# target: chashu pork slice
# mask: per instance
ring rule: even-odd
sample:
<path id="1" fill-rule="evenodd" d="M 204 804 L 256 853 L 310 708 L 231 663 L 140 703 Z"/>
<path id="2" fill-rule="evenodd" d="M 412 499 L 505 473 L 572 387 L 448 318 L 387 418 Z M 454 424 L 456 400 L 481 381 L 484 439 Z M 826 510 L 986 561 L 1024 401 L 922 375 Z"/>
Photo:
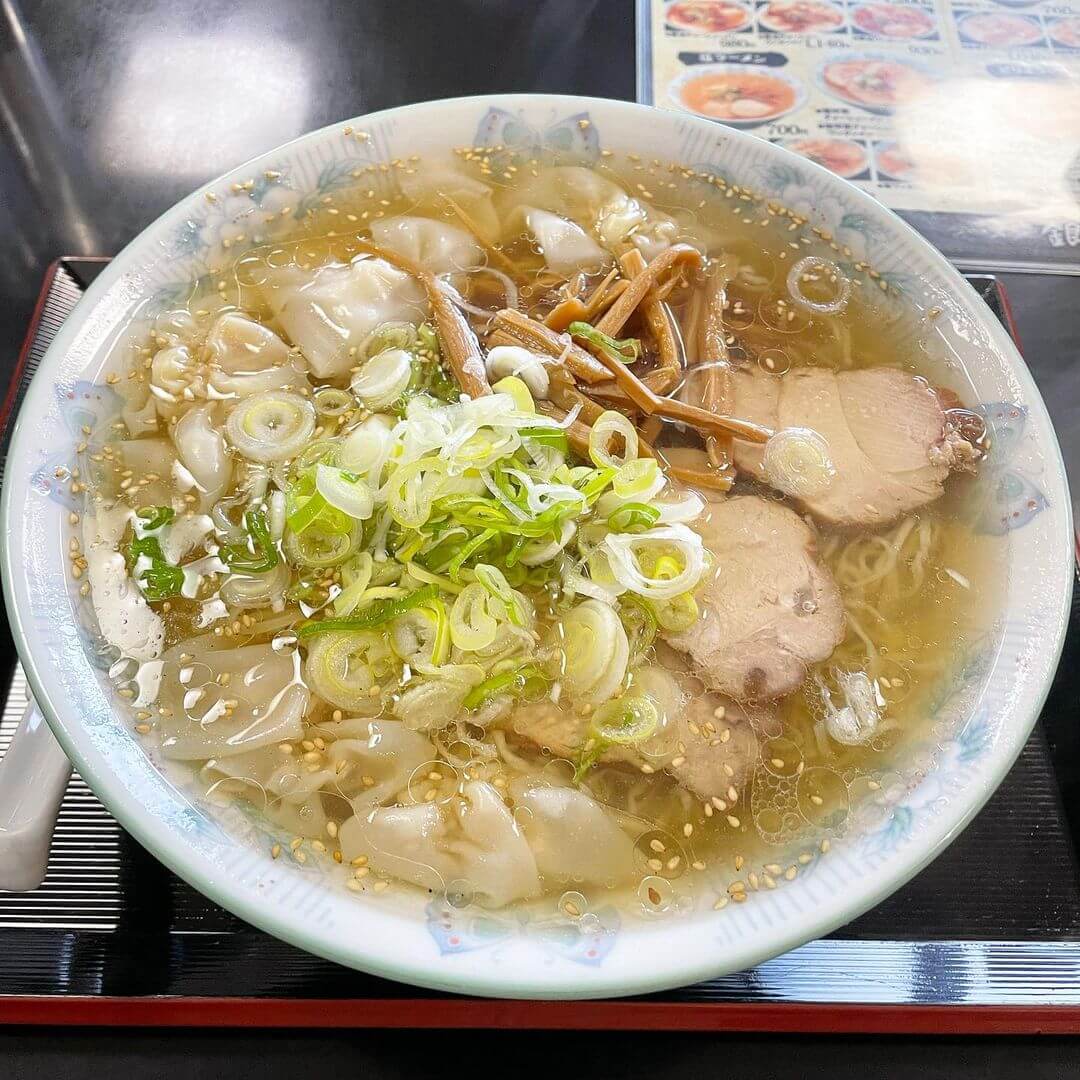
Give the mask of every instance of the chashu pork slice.
<path id="1" fill-rule="evenodd" d="M 665 772 L 702 801 L 717 799 L 730 804 L 748 778 L 758 754 L 757 739 L 747 711 L 732 700 L 704 691 L 698 680 L 688 677 L 682 679 L 678 705 L 667 709 L 673 715 L 674 735 L 662 740 L 662 748 L 653 753 L 649 743 L 641 750 L 620 746 L 609 746 L 598 760 L 608 764 L 622 764 L 648 772 Z M 575 763 L 589 739 L 589 718 L 551 707 L 545 703 L 520 708 L 514 716 L 513 731 L 520 740 Z"/>
<path id="2" fill-rule="evenodd" d="M 842 526 L 879 527 L 942 496 L 944 483 L 953 469 L 969 467 L 976 454 L 974 448 L 949 427 L 941 396 L 921 378 L 893 366 L 838 372 L 813 368 L 796 368 L 779 377 L 762 372 L 737 372 L 734 377 L 734 410 L 737 415 L 775 429 L 808 428 L 818 432 L 827 442 L 837 476 L 823 493 L 803 499 L 801 504 L 819 520 Z M 743 442 L 735 442 L 735 466 L 763 481 L 762 447 Z"/>
<path id="3" fill-rule="evenodd" d="M 844 636 L 844 615 L 840 592 L 828 569 L 817 560 L 815 533 L 799 515 L 777 501 L 757 496 L 737 496 L 712 504 L 693 526 L 716 559 L 711 574 L 696 594 L 702 617 L 687 631 L 666 634 L 668 643 L 689 655 L 694 673 L 709 687 L 740 701 L 764 701 L 794 692 L 806 679 L 809 666 L 828 658 Z"/>

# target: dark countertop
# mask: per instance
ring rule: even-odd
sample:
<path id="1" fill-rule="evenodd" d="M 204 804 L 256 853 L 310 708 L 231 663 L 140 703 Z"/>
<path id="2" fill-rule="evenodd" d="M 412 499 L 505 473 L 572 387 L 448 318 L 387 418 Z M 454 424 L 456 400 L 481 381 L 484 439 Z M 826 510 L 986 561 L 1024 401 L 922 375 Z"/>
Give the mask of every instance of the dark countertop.
<path id="1" fill-rule="evenodd" d="M 239 161 L 325 123 L 396 104 L 468 93 L 530 90 L 634 97 L 633 0 L 81 0 L 24 0 L 21 12 L 10 0 L 0 0 L 0 234 L 6 242 L 0 266 L 0 368 L 11 370 L 45 267 L 60 254 L 112 254 L 186 192 Z M 828 1075 L 998 1077 L 1017 1075 L 1064 1077 L 1077 1048 L 1063 1041 L 889 1040 L 611 1034 L 429 1033 L 405 1036 L 382 1033 L 135 1033 L 29 1030 L 0 1031 L 3 1076 L 83 1077 L 134 1064 L 137 1076 L 284 1076 L 342 1064 L 372 1076 L 420 1075 L 432 1063 L 490 1048 L 502 1068 L 533 1047 L 574 1067 L 603 1060 L 603 1075 L 694 1075 L 721 1070 L 745 1076 Z M 1072 367 L 1080 349 L 1076 278 L 1012 275 L 1006 278 L 1025 351 L 1038 361 L 1039 377 L 1074 475 L 1080 474 L 1080 382 Z M 0 642 L 0 663 L 11 663 L 10 642 Z"/>

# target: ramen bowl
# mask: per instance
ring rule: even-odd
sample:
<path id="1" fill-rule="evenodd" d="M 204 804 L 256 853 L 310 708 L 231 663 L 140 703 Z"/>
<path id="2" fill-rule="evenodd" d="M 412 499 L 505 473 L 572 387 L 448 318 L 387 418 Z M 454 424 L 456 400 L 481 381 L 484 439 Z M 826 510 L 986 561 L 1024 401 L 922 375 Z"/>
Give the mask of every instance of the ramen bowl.
<path id="1" fill-rule="evenodd" d="M 566 998 L 633 994 L 684 984 L 745 968 L 837 928 L 889 895 L 943 850 L 995 790 L 1024 744 L 1044 700 L 1062 645 L 1072 581 L 1073 554 L 1070 503 L 1061 456 L 1042 399 L 1006 332 L 946 260 L 878 202 L 822 168 L 774 145 L 691 116 L 592 98 L 521 95 L 448 100 L 391 110 L 326 127 L 248 162 L 181 201 L 142 233 L 104 270 L 60 331 L 32 381 L 13 433 L 3 492 L 3 580 L 11 624 L 33 693 L 68 757 L 118 821 L 169 868 L 234 914 L 283 940 L 347 966 L 426 987 L 494 996 Z M 69 563 L 70 470 L 86 428 L 113 415 L 107 363 L 113 344 L 145 316 L 166 308 L 241 245 L 237 238 L 327 197 L 357 171 L 409 156 L 441 157 L 462 146 L 512 148 L 531 159 L 559 151 L 597 159 L 605 148 L 683 164 L 704 176 L 718 176 L 791 208 L 934 318 L 933 348 L 940 363 L 965 366 L 992 440 L 978 480 L 985 498 L 982 525 L 1002 545 L 1004 569 L 998 602 L 980 642 L 951 661 L 934 723 L 934 741 L 895 763 L 896 782 L 847 828 L 809 851 L 783 853 L 800 871 L 717 911 L 711 901 L 644 919 L 604 907 L 589 926 L 512 911 L 476 912 L 406 888 L 355 894 L 330 860 L 296 861 L 277 848 L 270 828 L 232 803 L 204 798 L 194 783 L 170 771 L 125 718 L 108 672 L 116 657 L 102 653 Z"/>

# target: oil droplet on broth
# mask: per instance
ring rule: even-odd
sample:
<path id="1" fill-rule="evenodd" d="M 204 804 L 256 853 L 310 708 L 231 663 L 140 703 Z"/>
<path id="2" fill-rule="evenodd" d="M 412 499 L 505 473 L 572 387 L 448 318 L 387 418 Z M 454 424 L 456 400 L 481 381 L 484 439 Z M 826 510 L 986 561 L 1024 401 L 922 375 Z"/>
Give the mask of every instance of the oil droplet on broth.
<path id="1" fill-rule="evenodd" d="M 799 811 L 806 822 L 815 827 L 833 832 L 842 830 L 848 815 L 849 789 L 835 769 L 818 766 L 804 771 L 798 780 L 796 788 Z"/>
<path id="2" fill-rule="evenodd" d="M 638 887 L 637 894 L 643 911 L 649 915 L 665 913 L 670 909 L 675 892 L 667 878 L 651 875 L 643 878 Z"/>
<path id="3" fill-rule="evenodd" d="M 588 901 L 583 893 L 576 891 L 566 891 L 559 899 L 557 907 L 564 915 L 576 920 L 581 919 L 588 911 Z"/>

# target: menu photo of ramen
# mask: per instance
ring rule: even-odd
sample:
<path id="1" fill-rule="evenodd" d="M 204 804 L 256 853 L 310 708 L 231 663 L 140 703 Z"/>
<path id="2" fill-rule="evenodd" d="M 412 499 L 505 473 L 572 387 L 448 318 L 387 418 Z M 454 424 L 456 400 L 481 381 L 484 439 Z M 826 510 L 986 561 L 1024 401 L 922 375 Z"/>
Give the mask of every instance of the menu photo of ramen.
<path id="1" fill-rule="evenodd" d="M 831 96 L 847 104 L 857 106 L 871 113 L 887 115 L 925 95 L 933 86 L 935 79 L 928 69 L 912 61 L 891 56 L 874 54 L 855 54 L 834 59 L 828 59 L 818 68 L 818 83 Z"/>
<path id="2" fill-rule="evenodd" d="M 824 0 L 770 0 L 758 9 L 758 23 L 762 32 L 800 34 L 804 35 L 833 33 L 843 30 L 846 16 L 841 8 Z"/>
<path id="3" fill-rule="evenodd" d="M 869 154 L 864 144 L 853 140 L 825 136 L 780 140 L 781 145 L 822 166 L 844 179 L 869 178 Z"/>
<path id="4" fill-rule="evenodd" d="M 665 9 L 665 23 L 668 30 L 683 34 L 707 36 L 743 32 L 752 28 L 752 14 L 750 8 L 733 0 L 676 0 Z"/>
<path id="5" fill-rule="evenodd" d="M 909 41 L 935 39 L 939 37 L 937 21 L 932 9 L 914 5 L 889 2 L 872 2 L 858 5 L 851 10 L 850 19 L 855 35 L 894 41 Z"/>
<path id="6" fill-rule="evenodd" d="M 1012 11 L 973 11 L 965 14 L 954 12 L 959 37 L 965 45 L 1001 49 L 1045 47 L 1046 40 L 1038 18 Z"/>
<path id="7" fill-rule="evenodd" d="M 670 84 L 669 92 L 672 102 L 683 110 L 736 127 L 750 128 L 774 121 L 802 106 L 807 98 L 806 90 L 797 78 L 778 69 L 735 63 L 702 66 L 689 69 Z"/>
<path id="8" fill-rule="evenodd" d="M 1049 21 L 1047 28 L 1049 36 L 1054 47 L 1080 51 L 1080 16 L 1066 16 Z"/>
<path id="9" fill-rule="evenodd" d="M 910 181 L 914 179 L 915 163 L 896 141 L 881 141 L 874 144 L 874 167 L 879 181 Z"/>

